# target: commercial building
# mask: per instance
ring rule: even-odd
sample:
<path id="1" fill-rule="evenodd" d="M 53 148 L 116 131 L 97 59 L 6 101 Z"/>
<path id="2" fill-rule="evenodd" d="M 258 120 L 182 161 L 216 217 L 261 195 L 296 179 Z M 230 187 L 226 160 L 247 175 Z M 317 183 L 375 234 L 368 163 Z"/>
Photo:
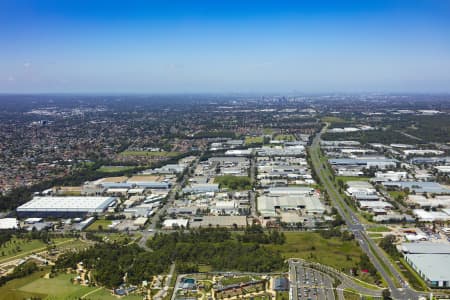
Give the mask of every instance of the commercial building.
<path id="1" fill-rule="evenodd" d="M 450 207 L 450 195 L 437 195 L 433 197 L 426 198 L 425 196 L 421 195 L 408 195 L 407 201 L 410 203 L 420 207 L 420 208 L 424 208 L 428 209 L 433 208 L 440 208 L 438 207 L 445 208 Z"/>
<path id="2" fill-rule="evenodd" d="M 415 209 L 414 208 L 413 213 L 420 221 L 424 222 L 445 221 L 449 221 L 450 219 L 450 215 L 445 212 L 445 210 L 439 211 L 427 211 L 423 209 Z"/>
<path id="3" fill-rule="evenodd" d="M 325 212 L 325 208 L 318 197 L 314 195 L 305 195 L 301 196 L 297 195 L 269 196 L 264 195 L 259 197 L 257 201 L 257 205 L 258 209 L 262 216 L 267 217 L 273 217 L 278 216 L 277 210 L 281 212 L 286 211 L 294 210 L 298 211 L 302 211 L 306 214 L 322 214 Z"/>
<path id="4" fill-rule="evenodd" d="M 0 221 L 0 230 L 17 229 L 18 229 L 18 220 L 14 218 L 1 218 Z"/>
<path id="5" fill-rule="evenodd" d="M 200 227 L 204 228 L 213 227 L 239 228 L 243 228 L 247 226 L 247 216 L 204 216 L 202 217 L 195 217 L 191 219 L 190 223 L 190 228 L 196 228 Z"/>
<path id="6" fill-rule="evenodd" d="M 190 186 L 183 189 L 183 193 L 205 193 L 212 192 L 212 193 L 220 191 L 219 190 L 219 184 L 212 184 L 209 183 L 205 184 L 193 184 Z"/>
<path id="7" fill-rule="evenodd" d="M 276 291 L 288 291 L 289 289 L 289 279 L 285 277 L 279 277 L 274 279 L 273 289 Z"/>
<path id="8" fill-rule="evenodd" d="M 405 243 L 401 245 L 401 249 L 404 254 L 405 259 L 410 265 L 427 283 L 432 288 L 450 288 L 450 244 L 446 243 L 422 242 L 417 242 L 415 243 Z"/>
<path id="9" fill-rule="evenodd" d="M 425 193 L 446 194 L 450 194 L 450 189 L 443 186 L 436 182 L 431 182 L 411 181 L 395 181 L 391 182 L 383 182 L 383 185 L 388 189 L 400 189 L 402 190 L 408 188 L 410 192 L 414 191 L 416 193 Z"/>
<path id="10" fill-rule="evenodd" d="M 390 167 L 395 167 L 399 161 L 395 159 L 390 159 L 382 157 L 364 157 L 366 158 L 360 157 L 362 158 L 349 159 L 351 158 L 346 158 L 328 159 L 329 163 L 333 166 L 361 166 L 365 168 L 376 167 L 380 169 L 384 169 Z"/>
<path id="11" fill-rule="evenodd" d="M 113 205 L 116 201 L 114 197 L 60 197 L 38 196 L 17 208 L 17 213 L 19 217 L 79 217 L 87 214 L 100 213 L 104 212 L 109 206 Z"/>
<path id="12" fill-rule="evenodd" d="M 163 221 L 163 228 L 167 229 L 180 228 L 187 228 L 189 221 L 188 219 L 168 219 Z"/>
<path id="13" fill-rule="evenodd" d="M 407 173 L 407 172 L 402 171 L 400 172 L 388 171 L 386 172 L 375 172 L 375 178 L 371 179 L 371 181 L 379 183 L 381 182 L 390 181 L 398 181 L 406 179 L 408 174 Z"/>

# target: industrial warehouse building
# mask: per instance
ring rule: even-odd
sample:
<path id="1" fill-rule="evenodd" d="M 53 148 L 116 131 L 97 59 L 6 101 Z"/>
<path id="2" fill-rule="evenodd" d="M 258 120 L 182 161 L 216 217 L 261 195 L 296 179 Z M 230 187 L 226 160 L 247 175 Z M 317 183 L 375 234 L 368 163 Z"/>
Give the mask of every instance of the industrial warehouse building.
<path id="1" fill-rule="evenodd" d="M 103 212 L 116 201 L 114 197 L 61 197 L 39 196 L 22 205 L 17 208 L 17 213 L 19 217 L 61 217 L 80 217 L 88 214 L 99 213 Z"/>
<path id="2" fill-rule="evenodd" d="M 319 215 L 323 214 L 326 210 L 324 206 L 321 202 L 318 196 L 314 195 L 305 195 L 301 196 L 297 195 L 269 196 L 263 195 L 258 198 L 257 202 L 257 206 L 259 211 L 263 217 L 273 217 L 278 216 L 277 211 L 278 209 L 280 212 L 287 211 L 296 211 L 301 210 L 310 215 L 319 214 Z"/>
<path id="3" fill-rule="evenodd" d="M 401 245 L 401 249 L 404 255 L 405 259 L 411 266 L 427 283 L 430 287 L 437 288 L 446 288 L 450 287 L 450 245 L 445 243 L 423 242 L 417 242 L 415 243 L 404 243 Z"/>

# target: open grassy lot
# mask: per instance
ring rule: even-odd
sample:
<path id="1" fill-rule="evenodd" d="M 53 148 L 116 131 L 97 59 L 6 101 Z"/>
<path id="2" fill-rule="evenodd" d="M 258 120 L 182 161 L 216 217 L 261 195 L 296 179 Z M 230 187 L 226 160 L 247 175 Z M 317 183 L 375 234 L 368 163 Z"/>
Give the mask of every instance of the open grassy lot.
<path id="1" fill-rule="evenodd" d="M 212 267 L 213 266 L 207 265 L 202 264 L 200 265 L 199 266 L 199 272 L 211 272 L 213 270 Z"/>
<path id="2" fill-rule="evenodd" d="M 121 297 L 117 297 L 113 295 L 112 295 L 110 291 L 105 289 L 101 289 L 94 291 L 83 299 L 96 300 L 115 300 L 119 299 L 128 300 L 142 300 L 144 296 L 141 296 L 133 294 L 127 296 Z"/>
<path id="3" fill-rule="evenodd" d="M 222 279 L 221 282 L 224 286 L 229 285 L 243 283 L 251 281 L 253 279 L 249 276 L 238 276 L 240 277 L 236 277 L 226 278 Z"/>
<path id="4" fill-rule="evenodd" d="M 87 242 L 83 240 L 77 239 L 72 239 L 74 240 L 69 240 L 62 243 L 60 241 L 57 245 L 57 248 L 63 251 L 65 250 L 69 250 L 70 251 L 84 249 L 91 246 L 92 244 Z"/>
<path id="5" fill-rule="evenodd" d="M 368 232 L 370 233 L 368 234 L 370 238 L 375 239 L 380 239 L 384 236 L 380 233 L 372 233 Z"/>
<path id="6" fill-rule="evenodd" d="M 167 151 L 169 152 L 163 151 L 125 151 L 119 154 L 126 156 L 139 156 L 158 157 L 173 157 L 177 156 L 181 154 L 180 152 L 173 152 Z"/>
<path id="7" fill-rule="evenodd" d="M 46 293 L 42 294 L 31 292 L 19 291 L 18 288 L 31 282 L 37 280 L 44 275 L 48 271 L 41 271 L 33 274 L 29 276 L 22 278 L 13 280 L 8 282 L 4 285 L 0 287 L 0 300 L 17 300 L 28 299 L 32 297 L 38 297 L 44 300 L 47 295 Z"/>
<path id="8" fill-rule="evenodd" d="M 289 292 L 285 291 L 283 292 L 276 292 L 276 300 L 289 300 Z"/>
<path id="9" fill-rule="evenodd" d="M 114 300 L 118 298 L 110 294 L 111 292 L 103 288 L 75 285 L 70 282 L 71 277 L 72 278 L 76 276 L 73 274 L 62 274 L 50 279 L 42 278 L 48 270 L 44 270 L 23 278 L 13 280 L 8 282 L 0 288 L 0 300 L 17 300 L 28 299 L 32 297 L 36 297 L 48 300 L 53 300 L 78 299 L 86 295 L 86 299 L 97 300 Z M 135 295 L 131 295 L 126 297 L 121 297 L 121 299 L 132 300 L 142 299 L 142 296 Z"/>
<path id="10" fill-rule="evenodd" d="M 344 298 L 347 300 L 357 300 L 361 299 L 360 294 L 350 289 L 345 289 L 343 293 L 344 293 Z"/>
<path id="11" fill-rule="evenodd" d="M 245 176 L 241 176 L 223 175 L 225 176 L 221 176 L 215 177 L 214 182 L 219 184 L 220 188 L 227 188 L 231 190 L 250 190 L 251 188 L 251 181 L 249 177 Z"/>
<path id="12" fill-rule="evenodd" d="M 96 170 L 99 172 L 108 173 L 113 173 L 123 171 L 131 170 L 135 168 L 134 166 L 102 166 Z"/>
<path id="13" fill-rule="evenodd" d="M 372 232 L 389 232 L 391 231 L 388 227 L 384 226 L 376 226 L 374 227 L 369 227 L 368 226 L 367 231 Z"/>
<path id="14" fill-rule="evenodd" d="M 352 176 L 336 176 L 336 181 L 340 179 L 345 183 L 349 181 L 369 181 L 370 179 L 370 177 L 366 177 Z"/>
<path id="15" fill-rule="evenodd" d="M 276 140 L 291 141 L 295 141 L 296 139 L 294 135 L 290 134 L 279 134 L 277 135 L 276 135 L 274 139 Z"/>
<path id="16" fill-rule="evenodd" d="M 343 119 L 338 117 L 332 116 L 326 116 L 321 119 L 322 122 L 335 123 L 342 123 L 347 122 Z"/>
<path id="17" fill-rule="evenodd" d="M 272 128 L 264 128 L 263 130 L 263 134 L 268 135 L 272 135 L 274 131 Z"/>
<path id="18" fill-rule="evenodd" d="M 268 245 L 267 247 L 280 251 L 284 258 L 301 258 L 331 266 L 339 270 L 348 270 L 352 267 L 356 266 L 360 259 L 362 252 L 355 241 L 343 241 L 338 238 L 325 239 L 320 234 L 312 232 L 285 232 L 286 238 L 286 243 L 282 245 Z"/>
<path id="19" fill-rule="evenodd" d="M 109 229 L 108 226 L 112 224 L 112 221 L 110 220 L 106 220 L 100 219 L 98 220 L 97 220 L 89 226 L 86 230 L 89 231 L 94 231 L 105 230 Z"/>
<path id="20" fill-rule="evenodd" d="M 121 244 L 126 244 L 132 241 L 133 240 L 133 236 L 122 233 L 106 233 L 100 234 L 102 233 L 98 234 L 95 234 L 96 236 L 101 237 L 104 241 L 109 242 L 113 242 Z"/>
<path id="21" fill-rule="evenodd" d="M 0 262 L 4 261 L 21 254 L 48 246 L 40 240 L 32 240 L 22 239 L 14 237 L 9 241 L 0 247 Z"/>
<path id="22" fill-rule="evenodd" d="M 264 140 L 262 136 L 253 137 L 249 136 L 245 137 L 245 145 L 246 145 L 254 144 L 263 143 Z"/>
<path id="23" fill-rule="evenodd" d="M 46 299 L 77 299 L 90 291 L 95 290 L 95 288 L 85 287 L 87 286 L 74 285 L 69 281 L 76 276 L 73 274 L 62 274 L 50 279 L 40 278 L 30 282 L 17 289 L 22 292 L 44 294 L 48 295 Z"/>
<path id="24" fill-rule="evenodd" d="M 388 191 L 389 195 L 394 199 L 396 199 L 400 196 L 401 197 L 406 197 L 406 193 L 403 191 Z"/>
<path id="25" fill-rule="evenodd" d="M 24 257 L 33 253 L 44 251 L 47 249 L 48 245 L 39 240 L 30 240 L 14 238 L 14 240 L 17 242 L 12 245 L 19 245 L 20 249 L 17 253 L 7 254 L 6 247 L 0 247 L 0 255 L 2 250 L 4 252 L 5 256 L 0 256 L 0 263 L 6 262 L 12 260 L 18 259 Z M 57 238 L 52 240 L 52 246 L 55 246 L 59 249 L 77 249 L 84 248 L 88 246 L 88 244 L 78 239 L 68 238 Z"/>

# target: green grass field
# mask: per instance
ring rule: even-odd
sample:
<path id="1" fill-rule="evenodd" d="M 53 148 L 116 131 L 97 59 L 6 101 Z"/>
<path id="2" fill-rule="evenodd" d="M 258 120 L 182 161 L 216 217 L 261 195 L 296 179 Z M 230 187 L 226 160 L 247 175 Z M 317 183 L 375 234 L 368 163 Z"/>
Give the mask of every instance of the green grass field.
<path id="1" fill-rule="evenodd" d="M 134 237 L 123 233 L 101 233 L 99 234 L 94 234 L 97 236 L 101 237 L 104 241 L 113 242 L 121 244 L 125 244 L 131 242 L 131 241 L 133 238 Z"/>
<path id="2" fill-rule="evenodd" d="M 154 151 L 125 151 L 119 154 L 126 156 L 139 156 L 158 157 L 173 157 L 177 156 L 181 154 L 180 152 L 176 152 Z"/>
<path id="3" fill-rule="evenodd" d="M 277 140 L 282 141 L 280 140 L 287 141 L 295 141 L 296 139 L 294 135 L 290 134 L 279 134 L 277 135 L 276 135 L 274 139 Z"/>
<path id="4" fill-rule="evenodd" d="M 108 173 L 113 173 L 123 171 L 132 170 L 136 167 L 132 166 L 102 166 L 96 170 L 99 172 Z"/>
<path id="5" fill-rule="evenodd" d="M 384 236 L 380 233 L 372 233 L 368 232 L 370 233 L 368 234 L 370 238 L 375 239 L 380 239 Z"/>
<path id="6" fill-rule="evenodd" d="M 199 267 L 199 272 L 211 272 L 213 270 L 211 265 L 200 264 Z"/>
<path id="7" fill-rule="evenodd" d="M 110 228 L 107 226 L 112 224 L 112 221 L 110 220 L 97 220 L 89 226 L 86 230 L 88 231 L 92 231 L 107 230 Z"/>
<path id="8" fill-rule="evenodd" d="M 249 276 L 238 276 L 240 277 L 236 277 L 226 278 L 222 279 L 221 282 L 224 286 L 229 285 L 243 283 L 251 281 L 253 279 Z"/>
<path id="9" fill-rule="evenodd" d="M 241 176 L 226 175 L 222 176 L 219 176 L 215 177 L 214 182 L 219 184 L 220 188 L 227 188 L 231 190 L 250 190 L 251 188 L 251 183 L 250 178 L 246 176 Z"/>
<path id="10" fill-rule="evenodd" d="M 48 271 L 41 271 L 33 274 L 29 276 L 22 278 L 13 280 L 8 282 L 4 285 L 0 287 L 0 300 L 18 300 L 27 299 L 33 297 L 38 297 L 44 299 L 47 295 L 46 293 L 42 294 L 31 292 L 33 293 L 17 290 L 22 286 L 39 279 L 43 275 Z"/>
<path id="11" fill-rule="evenodd" d="M 355 241 L 343 241 L 338 238 L 325 239 L 320 234 L 311 232 L 285 232 L 286 238 L 286 243 L 282 245 L 268 245 L 269 248 L 279 251 L 286 258 L 302 258 L 307 260 L 316 262 L 336 268 L 338 271 L 343 269 L 346 271 L 356 266 L 362 253 L 361 249 L 356 245 Z"/>
<path id="12" fill-rule="evenodd" d="M 391 231 L 388 227 L 384 226 L 376 226 L 374 227 L 369 227 L 368 226 L 367 231 L 372 232 L 389 232 Z"/>
<path id="13" fill-rule="evenodd" d="M 54 278 L 48 279 L 42 278 L 47 271 L 41 271 L 20 279 L 13 280 L 0 287 L 0 300 L 18 300 L 27 299 L 33 297 L 38 297 L 42 299 L 51 300 L 79 299 L 81 297 L 89 293 L 91 293 L 85 298 L 93 300 L 113 300 L 118 298 L 111 294 L 111 292 L 103 288 L 82 286 L 72 284 L 70 279 L 75 277 L 75 274 L 60 274 Z M 121 297 L 121 299 L 132 300 L 142 299 L 142 296 L 135 295 L 131 295 L 126 297 Z"/>
<path id="14" fill-rule="evenodd" d="M 33 240 L 19 239 L 15 237 L 0 247 L 0 262 L 8 260 L 8 259 L 27 252 L 46 247 L 46 244 L 40 240 Z"/>
<path id="15" fill-rule="evenodd" d="M 340 179 L 345 183 L 349 181 L 369 181 L 370 179 L 370 177 L 366 177 L 352 176 L 337 176 L 335 177 L 336 181 Z"/>
<path id="16" fill-rule="evenodd" d="M 22 292 L 42 294 L 47 294 L 47 299 L 77 299 L 87 293 L 96 289 L 85 286 L 75 285 L 70 282 L 71 278 L 77 277 L 74 274 L 62 274 L 50 279 L 40 278 L 33 281 L 18 288 L 18 290 Z"/>
<path id="17" fill-rule="evenodd" d="M 326 116 L 321 119 L 322 122 L 335 123 L 342 123 L 347 122 L 343 119 L 338 117 L 332 116 Z"/>
<path id="18" fill-rule="evenodd" d="M 388 191 L 389 194 L 394 200 L 398 198 L 399 196 L 406 197 L 406 193 L 403 191 Z"/>
<path id="19" fill-rule="evenodd" d="M 289 292 L 285 291 L 283 292 L 276 292 L 276 300 L 289 300 Z"/>
<path id="20" fill-rule="evenodd" d="M 245 145 L 256 144 L 260 143 L 259 144 L 263 143 L 264 140 L 262 136 L 258 136 L 254 137 L 250 136 L 246 136 L 248 137 L 245 137 Z"/>
<path id="21" fill-rule="evenodd" d="M 263 130 L 263 134 L 266 135 L 272 135 L 274 132 L 275 131 L 271 128 L 264 128 Z"/>
<path id="22" fill-rule="evenodd" d="M 40 252 L 46 250 L 48 245 L 39 240 L 29 240 L 13 238 L 16 242 L 12 242 L 11 246 L 8 242 L 4 247 L 0 247 L 0 263 L 6 262 L 12 260 L 18 259 L 25 256 L 29 255 L 35 252 Z M 76 239 L 68 238 L 58 238 L 52 240 L 55 246 L 60 249 L 77 249 L 84 248 L 88 246 L 86 243 Z M 17 245 L 21 250 L 15 253 L 12 251 L 8 252 L 7 248 L 16 250 Z M 1 256 L 3 250 L 5 255 Z"/>

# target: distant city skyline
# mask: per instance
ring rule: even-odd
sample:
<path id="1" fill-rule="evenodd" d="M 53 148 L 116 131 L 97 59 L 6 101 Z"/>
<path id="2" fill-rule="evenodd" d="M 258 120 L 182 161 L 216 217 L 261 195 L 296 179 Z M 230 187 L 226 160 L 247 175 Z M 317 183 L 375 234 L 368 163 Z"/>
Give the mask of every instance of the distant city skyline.
<path id="1" fill-rule="evenodd" d="M 12 0 L 0 2 L 0 93 L 276 93 L 355 93 L 362 92 L 385 93 L 450 93 L 450 1 L 413 1 L 396 0 L 346 1 L 100 1 Z"/>

